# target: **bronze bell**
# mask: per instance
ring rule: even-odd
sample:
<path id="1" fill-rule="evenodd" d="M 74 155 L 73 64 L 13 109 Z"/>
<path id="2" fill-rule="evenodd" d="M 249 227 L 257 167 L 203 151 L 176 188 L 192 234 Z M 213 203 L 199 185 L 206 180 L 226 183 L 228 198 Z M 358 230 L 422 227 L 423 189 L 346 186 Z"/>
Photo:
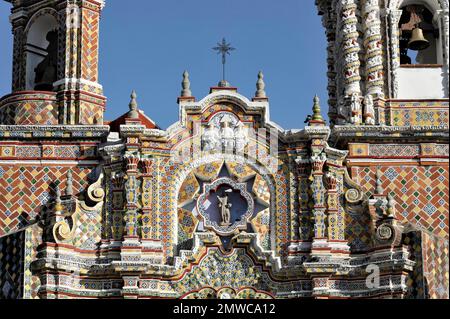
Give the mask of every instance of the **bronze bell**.
<path id="1" fill-rule="evenodd" d="M 411 50 L 418 51 L 423 50 L 429 47 L 430 45 L 429 41 L 424 37 L 422 28 L 417 27 L 412 31 L 412 35 L 410 40 L 408 44 L 408 48 Z"/>

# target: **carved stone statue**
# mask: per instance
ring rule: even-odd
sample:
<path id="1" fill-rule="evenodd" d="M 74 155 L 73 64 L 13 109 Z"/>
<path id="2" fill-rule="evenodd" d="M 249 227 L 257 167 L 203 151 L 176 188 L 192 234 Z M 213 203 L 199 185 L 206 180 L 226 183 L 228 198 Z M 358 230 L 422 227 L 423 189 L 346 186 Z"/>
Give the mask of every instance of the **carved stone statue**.
<path id="1" fill-rule="evenodd" d="M 57 54 L 58 38 L 57 31 L 51 31 L 47 34 L 46 39 L 49 43 L 46 49 L 47 55 L 42 62 L 39 63 L 35 69 L 35 90 L 48 91 L 53 91 L 53 84 L 57 79 Z"/>
<path id="2" fill-rule="evenodd" d="M 231 152 L 234 148 L 235 144 L 234 134 L 234 130 L 230 127 L 230 121 L 226 120 L 222 122 L 222 126 L 221 135 L 223 143 L 225 150 L 230 150 Z"/>
<path id="3" fill-rule="evenodd" d="M 206 130 L 204 132 L 202 137 L 203 145 L 203 149 L 206 151 L 212 151 L 216 150 L 221 146 L 220 135 L 219 130 L 215 127 L 213 123 L 209 123 Z"/>
<path id="4" fill-rule="evenodd" d="M 218 200 L 219 202 L 218 204 L 221 211 L 221 215 L 222 221 L 220 224 L 222 226 L 230 226 L 231 224 L 231 214 L 230 209 L 232 205 L 229 201 L 228 194 L 224 194 L 226 195 L 222 197 L 218 196 Z"/>
<path id="5" fill-rule="evenodd" d="M 347 123 L 349 115 L 349 111 L 346 106 L 344 101 L 342 100 L 341 100 L 338 105 L 338 112 L 339 116 L 338 117 L 338 124 L 340 125 L 344 125 Z"/>
<path id="6" fill-rule="evenodd" d="M 364 101 L 364 106 L 365 110 L 364 111 L 365 123 L 368 125 L 375 125 L 374 114 L 374 104 L 372 95 L 369 94 L 365 96 Z"/>
<path id="7" fill-rule="evenodd" d="M 239 123 L 236 130 L 235 135 L 236 150 L 240 152 L 241 151 L 243 151 L 245 147 L 248 143 L 248 135 L 246 129 L 241 121 Z"/>
<path id="8" fill-rule="evenodd" d="M 353 94 L 352 94 L 350 98 L 351 112 L 351 123 L 354 124 L 358 124 L 360 123 L 360 119 L 359 117 L 361 109 L 361 103 L 360 99 L 359 94 L 355 93 Z"/>

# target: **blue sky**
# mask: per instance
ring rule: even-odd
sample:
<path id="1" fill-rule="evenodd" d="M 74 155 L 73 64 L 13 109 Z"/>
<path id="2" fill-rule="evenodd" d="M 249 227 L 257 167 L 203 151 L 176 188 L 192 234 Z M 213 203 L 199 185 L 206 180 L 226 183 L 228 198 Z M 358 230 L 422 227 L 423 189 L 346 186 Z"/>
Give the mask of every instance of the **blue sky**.
<path id="1" fill-rule="evenodd" d="M 215 86 L 221 78 L 221 58 L 210 49 L 224 36 L 236 49 L 228 60 L 227 79 L 242 94 L 250 98 L 254 95 L 258 70 L 264 71 L 267 93 L 270 99 L 271 118 L 285 129 L 302 128 L 307 114 L 311 113 L 313 94 L 320 95 L 323 114 L 327 113 L 326 44 L 325 34 L 313 0 L 221 0 L 108 0 L 102 16 L 100 40 L 100 82 L 108 99 L 106 119 L 113 119 L 127 111 L 130 91 L 136 89 L 140 108 L 162 127 L 166 128 L 178 119 L 178 108 L 176 101 L 181 89 L 181 74 L 186 69 L 190 72 L 192 94 L 199 100 L 207 95 L 211 86 Z M 11 27 L 8 20 L 10 4 L 0 0 L 0 97 L 10 92 L 12 43 Z"/>

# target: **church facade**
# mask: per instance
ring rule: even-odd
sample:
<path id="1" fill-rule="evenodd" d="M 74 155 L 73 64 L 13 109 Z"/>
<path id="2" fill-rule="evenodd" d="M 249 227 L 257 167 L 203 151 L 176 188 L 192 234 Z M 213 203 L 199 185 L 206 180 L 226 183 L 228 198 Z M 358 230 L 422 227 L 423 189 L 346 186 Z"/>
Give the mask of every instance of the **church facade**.
<path id="1" fill-rule="evenodd" d="M 7 0 L 12 6 L 10 18 L 14 37 L 12 93 L 0 98 L 0 298 L 105 298 L 267 299 L 278 298 L 449 298 L 449 161 L 449 56 L 449 0 L 315 0 L 328 41 L 328 104 L 314 97 L 304 129 L 284 130 L 271 120 L 263 73 L 258 74 L 255 97 L 247 98 L 224 80 L 211 89 L 208 96 L 196 100 L 190 89 L 189 73 L 183 73 L 179 118 L 167 129 L 163 129 L 139 109 L 137 95 L 133 91 L 128 111 L 113 122 L 103 119 L 106 102 L 98 76 L 98 38 L 103 0 Z M 322 117 L 326 109 L 330 119 L 329 126 Z"/>

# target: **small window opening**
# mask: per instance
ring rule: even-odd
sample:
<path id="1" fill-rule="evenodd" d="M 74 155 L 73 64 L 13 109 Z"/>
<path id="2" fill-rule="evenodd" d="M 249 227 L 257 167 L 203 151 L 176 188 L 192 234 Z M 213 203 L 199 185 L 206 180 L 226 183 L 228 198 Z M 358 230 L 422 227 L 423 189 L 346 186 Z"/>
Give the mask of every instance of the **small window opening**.
<path id="1" fill-rule="evenodd" d="M 57 20 L 50 14 L 44 14 L 34 21 L 29 30 L 27 35 L 26 50 L 27 59 L 26 74 L 26 90 L 53 91 L 53 84 L 57 79 L 58 38 L 57 28 L 58 26 Z"/>
<path id="2" fill-rule="evenodd" d="M 424 5 L 408 5 L 402 9 L 402 15 L 399 23 L 400 35 L 400 65 L 423 64 L 438 64 L 438 49 L 439 29 L 433 25 L 433 15 Z"/>
<path id="3" fill-rule="evenodd" d="M 47 33 L 46 39 L 49 43 L 46 49 L 45 48 L 46 55 L 42 61 L 38 64 L 34 70 L 35 74 L 35 85 L 33 89 L 43 91 L 53 91 L 53 84 L 57 79 L 57 46 L 58 40 L 57 31 L 51 31 Z"/>

